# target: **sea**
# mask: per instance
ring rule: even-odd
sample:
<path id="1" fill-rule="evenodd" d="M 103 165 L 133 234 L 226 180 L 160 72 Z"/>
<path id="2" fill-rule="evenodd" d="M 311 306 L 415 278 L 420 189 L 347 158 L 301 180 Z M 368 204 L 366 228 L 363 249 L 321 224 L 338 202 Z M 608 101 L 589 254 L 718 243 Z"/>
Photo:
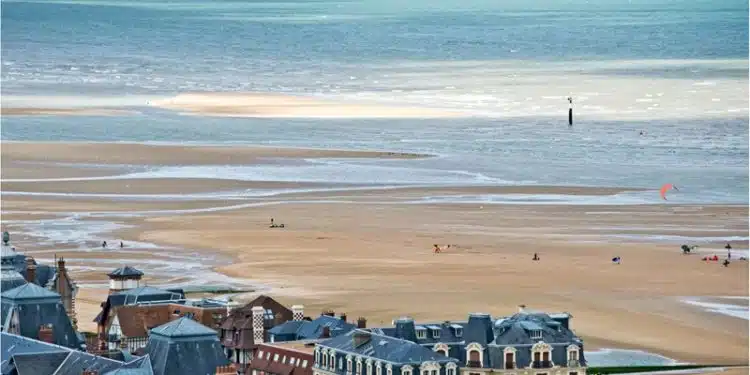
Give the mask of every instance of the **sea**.
<path id="1" fill-rule="evenodd" d="M 137 114 L 106 116 L 2 116 L 2 141 L 56 141 L 137 142 L 177 144 L 242 144 L 429 153 L 437 157 L 419 160 L 311 160 L 270 167 L 187 166 L 158 168 L 144 172 L 150 177 L 197 177 L 279 181 L 440 185 L 546 185 L 632 187 L 647 190 L 607 197 L 528 196 L 521 201 L 579 204 L 748 204 L 748 2 L 743 0 L 561 0 L 557 1 L 483 0 L 367 0 L 337 1 L 315 0 L 160 0 L 2 0 L 2 103 L 4 107 L 105 106 L 137 110 Z M 460 118 L 396 119 L 235 118 L 191 116 L 147 106 L 150 101 L 187 92 L 258 92 L 308 96 L 345 102 L 444 108 L 469 114 Z M 468 201 L 511 204 L 519 200 L 490 196 L 461 197 Z M 667 182 L 678 187 L 665 202 L 659 196 L 658 189 Z M 575 125 L 567 126 L 568 95 L 574 97 Z"/>

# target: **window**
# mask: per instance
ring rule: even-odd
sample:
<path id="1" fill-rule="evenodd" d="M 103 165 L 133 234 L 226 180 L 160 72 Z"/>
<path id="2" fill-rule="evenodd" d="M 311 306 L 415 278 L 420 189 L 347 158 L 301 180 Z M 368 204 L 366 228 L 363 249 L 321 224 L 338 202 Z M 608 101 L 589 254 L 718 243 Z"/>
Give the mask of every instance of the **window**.
<path id="1" fill-rule="evenodd" d="M 578 359 L 578 351 L 576 350 L 569 350 L 568 355 L 568 360 L 571 361 L 577 361 Z"/>
<path id="2" fill-rule="evenodd" d="M 329 357 L 328 357 L 327 353 L 323 353 L 322 360 L 322 366 L 324 367 L 328 366 L 328 361 Z"/>
<path id="3" fill-rule="evenodd" d="M 308 362 L 307 360 L 303 360 L 302 363 L 302 367 L 305 368 L 307 367 Z"/>
<path id="4" fill-rule="evenodd" d="M 367 370 L 366 374 L 368 375 L 372 375 L 372 364 L 368 359 L 367 365 L 366 363 Z"/>
<path id="5" fill-rule="evenodd" d="M 270 360 L 270 356 L 271 354 L 270 352 L 266 352 L 266 360 Z"/>
<path id="6" fill-rule="evenodd" d="M 578 373 L 576 372 L 569 372 L 569 375 L 578 375 Z"/>
<path id="7" fill-rule="evenodd" d="M 344 359 L 342 358 L 340 358 L 338 364 L 339 365 L 338 368 L 339 370 L 343 370 L 344 364 Z"/>
<path id="8" fill-rule="evenodd" d="M 514 354 L 511 352 L 506 352 L 505 355 L 505 369 L 513 369 L 514 367 Z"/>
<path id="9" fill-rule="evenodd" d="M 376 365 L 376 375 L 382 375 L 382 366 L 381 362 L 377 362 Z"/>
<path id="10" fill-rule="evenodd" d="M 330 359 L 329 364 L 330 362 L 330 367 L 331 369 L 335 369 L 336 363 L 336 359 L 335 352 L 331 351 L 329 355 L 330 355 Z"/>
<path id="11" fill-rule="evenodd" d="M 429 375 L 438 375 L 438 371 L 436 370 L 431 370 L 431 374 Z"/>
<path id="12" fill-rule="evenodd" d="M 274 354 L 273 360 L 274 362 L 278 362 L 279 356 L 279 354 Z"/>
<path id="13" fill-rule="evenodd" d="M 362 364 L 361 359 L 358 358 L 356 364 L 356 373 L 357 375 L 361 375 L 362 373 Z"/>
<path id="14" fill-rule="evenodd" d="M 530 338 L 533 339 L 542 339 L 542 331 L 540 330 L 532 330 L 530 334 Z"/>
<path id="15" fill-rule="evenodd" d="M 282 358 L 281 363 L 286 363 L 286 356 L 285 354 Z"/>
<path id="16" fill-rule="evenodd" d="M 412 367 L 408 365 L 405 365 L 401 367 L 401 375 L 412 375 L 412 371 L 413 369 Z"/>
<path id="17" fill-rule="evenodd" d="M 425 339 L 426 337 L 426 329 L 417 329 L 416 331 L 416 335 L 417 339 Z"/>
<path id="18" fill-rule="evenodd" d="M 456 375 L 456 368 L 457 368 L 456 364 L 451 362 L 446 365 L 446 375 Z"/>
<path id="19" fill-rule="evenodd" d="M 455 332 L 455 336 L 458 337 L 462 337 L 462 328 L 458 327 L 457 327 L 453 329 L 456 331 Z"/>
<path id="20" fill-rule="evenodd" d="M 262 358 L 263 357 L 263 353 L 264 353 L 261 349 L 258 353 L 258 358 Z"/>
<path id="21" fill-rule="evenodd" d="M 264 319 L 267 320 L 273 320 L 274 318 L 274 314 L 272 310 L 270 309 L 265 309 L 264 315 Z"/>
<path id="22" fill-rule="evenodd" d="M 432 337 L 435 338 L 440 338 L 440 330 L 435 329 L 433 330 L 432 331 Z"/>

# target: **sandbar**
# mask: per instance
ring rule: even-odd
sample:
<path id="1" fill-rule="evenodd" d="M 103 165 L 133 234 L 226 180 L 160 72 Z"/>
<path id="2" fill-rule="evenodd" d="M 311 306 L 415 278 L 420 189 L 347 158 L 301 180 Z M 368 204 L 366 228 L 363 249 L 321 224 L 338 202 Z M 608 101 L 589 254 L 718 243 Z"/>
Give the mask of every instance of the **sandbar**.
<path id="1" fill-rule="evenodd" d="M 263 163 L 273 163 L 273 159 L 332 158 L 362 158 L 405 159 L 424 158 L 430 156 L 424 154 L 378 151 L 356 151 L 253 146 L 192 146 L 125 143 L 42 142 L 2 142 L 2 157 L 3 167 L 7 162 L 28 161 L 41 161 L 61 163 L 133 164 L 140 165 L 239 165 Z"/>
<path id="2" fill-rule="evenodd" d="M 184 93 L 171 98 L 151 101 L 151 106 L 197 115 L 239 117 L 274 118 L 440 118 L 469 116 L 458 111 L 453 111 L 444 109 L 376 104 L 362 104 L 298 96 L 266 93 Z"/>

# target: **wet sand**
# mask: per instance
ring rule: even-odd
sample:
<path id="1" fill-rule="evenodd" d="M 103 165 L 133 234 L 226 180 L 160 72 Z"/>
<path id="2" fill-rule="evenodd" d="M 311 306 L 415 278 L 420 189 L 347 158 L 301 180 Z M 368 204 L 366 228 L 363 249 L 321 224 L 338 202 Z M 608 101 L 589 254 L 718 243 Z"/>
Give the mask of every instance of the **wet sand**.
<path id="1" fill-rule="evenodd" d="M 441 109 L 386 105 L 380 104 L 341 102 L 314 98 L 277 94 L 259 93 L 186 93 L 170 98 L 152 101 L 150 105 L 160 108 L 174 110 L 196 115 L 242 117 L 271 118 L 438 118 L 468 116 L 458 111 L 451 111 Z"/>
<path id="2" fill-rule="evenodd" d="M 236 202 L 208 200 L 142 202 L 122 199 L 16 196 L 3 195 L 3 220 L 12 232 L 22 231 L 41 216 L 32 212 L 54 211 L 79 221 L 96 220 L 130 225 L 99 236 L 128 243 L 139 241 L 183 248 L 185 257 L 197 263 L 204 257 L 224 256 L 232 261 L 216 267 L 221 273 L 263 284 L 268 293 L 288 304 L 305 303 L 307 315 L 316 316 L 324 307 L 367 318 L 370 326 L 388 325 L 396 317 L 407 314 L 419 320 L 465 319 L 468 312 L 483 311 L 497 316 L 512 314 L 520 303 L 542 311 L 567 311 L 573 314 L 572 327 L 585 341 L 587 349 L 604 348 L 642 349 L 686 362 L 729 364 L 748 363 L 748 321 L 702 310 L 679 299 L 686 296 L 748 296 L 748 263 L 737 260 L 728 267 L 700 261 L 700 255 L 681 255 L 678 246 L 645 240 L 613 240 L 609 236 L 624 232 L 747 237 L 748 207 L 653 205 L 631 206 L 502 205 L 486 204 L 401 204 L 397 201 L 428 195 L 508 191 L 524 193 L 613 194 L 624 189 L 590 189 L 558 187 L 455 187 L 430 189 L 416 188 L 344 193 L 348 202 L 329 202 L 343 193 L 299 193 L 237 202 L 268 204 L 213 211 L 214 207 L 231 205 Z M 111 154 L 108 145 L 95 144 L 78 147 L 70 144 L 51 147 L 53 156 L 70 161 L 100 158 L 114 164 L 141 160 L 122 144 Z M 194 162 L 204 156 L 215 161 L 227 157 L 222 148 L 175 147 L 174 153 L 140 146 L 151 158 L 145 163 Z M 79 320 L 92 319 L 106 290 L 84 290 L 79 307 Z M 181 192 L 180 180 L 161 180 L 138 185 L 128 193 Z M 144 269 L 154 283 L 158 283 L 157 265 L 115 250 L 110 256 Z M 110 182 L 92 181 L 64 185 L 72 191 L 113 191 Z M 100 263 L 107 256 L 79 251 L 65 254 L 80 266 Z M 207 191 L 224 188 L 227 181 L 188 181 L 189 191 Z M 261 147 L 231 153 L 233 163 L 249 163 L 259 158 Z M 4 183 L 3 189 L 50 190 L 46 183 Z M 107 276 L 83 268 L 80 272 L 81 282 L 102 283 Z M 3 148 L 3 164 L 14 158 L 34 158 L 34 153 Z M 441 254 L 432 254 L 433 244 L 452 245 Z M 287 226 L 283 229 L 268 229 L 270 217 Z M 201 207 L 200 213 L 164 211 Z M 278 151 L 277 154 L 301 155 L 302 151 Z M 747 248 L 747 241 L 737 241 L 735 248 Z M 623 257 L 620 265 L 611 264 L 614 256 Z M 535 252 L 542 258 L 537 262 L 530 260 Z M 45 249 L 65 248 L 46 243 Z M 178 262 L 167 258 L 154 263 Z M 722 228 L 718 235 L 710 229 Z"/>

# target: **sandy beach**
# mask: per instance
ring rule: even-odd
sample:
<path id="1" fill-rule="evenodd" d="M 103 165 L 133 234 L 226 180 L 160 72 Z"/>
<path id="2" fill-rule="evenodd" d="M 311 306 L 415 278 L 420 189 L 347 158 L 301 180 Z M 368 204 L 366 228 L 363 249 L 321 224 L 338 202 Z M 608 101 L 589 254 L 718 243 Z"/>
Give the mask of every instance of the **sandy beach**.
<path id="1" fill-rule="evenodd" d="M 566 311 L 573 314 L 572 328 L 585 339 L 586 349 L 607 348 L 640 349 L 686 362 L 726 364 L 747 363 L 749 321 L 707 311 L 680 301 L 684 297 L 748 296 L 748 262 L 738 261 L 725 268 L 715 262 L 702 262 L 700 254 L 682 255 L 677 244 L 611 237 L 623 233 L 714 237 L 716 228 L 722 236 L 747 236 L 748 212 L 747 206 L 644 205 L 618 206 L 533 205 L 400 203 L 421 196 L 488 193 L 509 194 L 611 195 L 630 190 L 621 188 L 471 186 L 467 187 L 413 187 L 383 190 L 278 194 L 233 202 L 207 199 L 182 201 L 153 197 L 148 202 L 122 198 L 3 195 L 3 223 L 12 232 L 19 232 L 19 248 L 39 258 L 51 258 L 50 250 L 65 256 L 81 284 L 106 282 L 105 270 L 125 258 L 144 269 L 154 285 L 166 278 L 158 266 L 145 261 L 150 251 L 155 264 L 226 257 L 231 261 L 209 266 L 220 274 L 250 281 L 286 304 L 304 303 L 307 315 L 317 315 L 324 307 L 368 318 L 370 326 L 387 325 L 397 316 L 408 315 L 420 320 L 464 319 L 469 312 L 482 311 L 498 316 L 513 313 L 520 303 L 542 311 Z M 324 157 L 412 158 L 420 155 L 270 148 L 151 146 L 124 144 L 62 144 L 2 143 L 3 191 L 129 194 L 175 194 L 244 189 L 295 188 L 295 184 L 245 181 L 160 179 L 138 181 L 113 181 L 7 182 L 6 167 L 24 165 L 26 178 L 44 178 L 48 162 L 117 164 L 240 164 L 264 163 L 267 157 L 291 159 Z M 111 222 L 121 225 L 106 233 L 88 234 L 92 247 L 99 238 L 126 242 L 125 250 L 77 250 L 62 237 L 56 242 L 33 245 L 57 220 L 82 226 Z M 79 321 L 90 322 L 107 290 L 90 287 L 80 293 Z M 706 241 L 703 249 L 724 256 L 723 244 Z M 287 226 L 283 229 L 267 228 L 271 218 Z M 443 254 L 432 254 L 433 243 L 445 247 Z M 747 240 L 732 243 L 738 249 L 747 249 Z M 163 249 L 146 248 L 145 243 L 167 246 Z M 32 222 L 44 218 L 47 224 L 37 227 Z M 617 255 L 623 259 L 619 266 L 610 260 Z M 172 279 L 176 270 L 165 269 Z M 538 252 L 541 261 L 530 260 Z"/>

